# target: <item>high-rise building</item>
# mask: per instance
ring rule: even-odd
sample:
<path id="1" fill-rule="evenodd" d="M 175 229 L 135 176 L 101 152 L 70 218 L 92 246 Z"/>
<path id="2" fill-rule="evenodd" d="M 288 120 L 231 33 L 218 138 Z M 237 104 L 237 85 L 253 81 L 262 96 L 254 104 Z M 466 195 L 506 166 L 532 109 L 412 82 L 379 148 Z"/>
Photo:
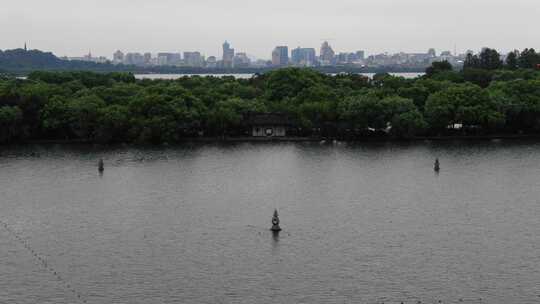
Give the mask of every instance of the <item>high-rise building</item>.
<path id="1" fill-rule="evenodd" d="M 363 57 L 360 57 L 358 53 L 363 51 L 358 51 L 360 52 L 350 53 L 349 52 L 339 53 L 336 57 L 336 63 L 339 64 L 348 64 L 346 65 L 353 64 L 358 64 L 364 62 L 363 53 L 359 54 Z"/>
<path id="2" fill-rule="evenodd" d="M 288 55 L 288 47 L 286 46 L 276 46 L 272 53 L 272 65 L 277 66 L 283 66 L 288 65 L 289 58 Z"/>
<path id="3" fill-rule="evenodd" d="M 236 68 L 246 68 L 250 66 L 251 62 L 246 53 L 238 53 L 234 56 L 233 61 L 233 66 Z"/>
<path id="4" fill-rule="evenodd" d="M 292 50 L 291 53 L 291 62 L 293 65 L 300 66 L 314 66 L 316 62 L 316 52 L 314 48 L 302 48 L 298 47 L 298 48 Z"/>
<path id="5" fill-rule="evenodd" d="M 356 52 L 356 57 L 357 55 L 358 60 L 365 60 L 365 52 L 366 51 L 360 50 Z"/>
<path id="6" fill-rule="evenodd" d="M 428 53 L 429 57 L 436 57 L 436 52 L 434 48 L 431 48 L 429 49 L 427 55 Z"/>
<path id="7" fill-rule="evenodd" d="M 203 60 L 201 55 L 200 52 L 184 52 L 183 57 L 184 55 L 184 65 L 190 67 L 202 67 L 203 65 Z"/>
<path id="8" fill-rule="evenodd" d="M 157 61 L 159 65 L 179 65 L 181 64 L 181 60 L 182 58 L 180 53 L 168 53 L 162 52 L 157 54 Z"/>
<path id="9" fill-rule="evenodd" d="M 324 41 L 322 45 L 321 44 L 320 56 L 320 60 L 322 65 L 331 65 L 335 63 L 335 53 L 332 48 L 327 41 Z"/>
<path id="10" fill-rule="evenodd" d="M 147 52 L 148 53 L 144 53 L 144 64 L 146 65 L 150 65 L 151 63 L 152 57 L 151 53 Z"/>
<path id="11" fill-rule="evenodd" d="M 138 53 L 127 53 L 125 56 L 125 63 L 129 65 L 135 65 L 140 66 L 144 65 L 144 57 L 142 54 Z"/>
<path id="12" fill-rule="evenodd" d="M 217 66 L 217 58 L 214 56 L 209 56 L 206 61 L 206 67 L 209 68 L 216 68 Z"/>
<path id="13" fill-rule="evenodd" d="M 336 55 L 336 63 L 339 64 L 345 64 L 349 63 L 350 53 L 344 52 L 343 52 Z"/>
<path id="14" fill-rule="evenodd" d="M 124 62 L 124 53 L 119 50 L 117 50 L 113 55 L 113 63 L 115 64 L 119 64 Z"/>
<path id="15" fill-rule="evenodd" d="M 222 59 L 223 63 L 223 67 L 228 68 L 232 68 L 233 64 L 233 60 L 235 53 L 235 52 L 234 48 L 231 48 L 229 43 L 226 40 L 223 44 L 223 55 Z"/>

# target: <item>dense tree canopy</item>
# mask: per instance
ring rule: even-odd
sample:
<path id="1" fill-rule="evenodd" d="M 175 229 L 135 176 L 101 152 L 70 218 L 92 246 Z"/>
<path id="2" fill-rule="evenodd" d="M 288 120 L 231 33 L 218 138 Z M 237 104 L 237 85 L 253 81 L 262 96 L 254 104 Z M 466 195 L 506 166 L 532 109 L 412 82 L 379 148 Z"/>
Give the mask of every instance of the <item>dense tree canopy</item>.
<path id="1" fill-rule="evenodd" d="M 434 63 L 425 76 L 409 79 L 379 73 L 372 78 L 354 74 L 327 75 L 308 69 L 287 68 L 255 76 L 250 79 L 236 79 L 232 77 L 185 77 L 175 80 L 136 80 L 132 74 L 116 73 L 102 74 L 87 72 L 33 72 L 25 80 L 6 77 L 0 78 L 0 142 L 46 139 L 57 140 L 81 140 L 97 142 L 173 142 L 200 136 L 242 136 L 249 134 L 244 121 L 250 113 L 278 112 L 287 114 L 294 123 L 292 134 L 306 136 L 332 136 L 351 139 L 372 136 L 407 138 L 421 135 L 482 134 L 500 133 L 533 134 L 540 131 L 540 72 L 521 67 L 536 62 L 534 50 L 527 50 L 506 59 L 504 68 L 496 51 L 487 49 L 478 57 L 471 57 L 469 66 L 462 71 L 455 71 L 446 62 Z"/>

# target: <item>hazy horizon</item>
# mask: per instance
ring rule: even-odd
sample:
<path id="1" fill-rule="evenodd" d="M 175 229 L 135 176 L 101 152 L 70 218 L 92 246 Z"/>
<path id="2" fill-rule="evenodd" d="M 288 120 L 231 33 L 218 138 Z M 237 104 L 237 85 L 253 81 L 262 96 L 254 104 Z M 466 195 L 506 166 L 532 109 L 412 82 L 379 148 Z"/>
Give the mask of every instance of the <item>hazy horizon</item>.
<path id="1" fill-rule="evenodd" d="M 468 49 L 477 50 L 484 46 L 493 47 L 503 52 L 528 47 L 540 48 L 540 41 L 533 28 L 540 28 L 540 5 L 537 0 L 456 0 L 449 2 L 426 0 L 395 1 L 389 0 L 367 0 L 362 2 L 351 0 L 338 0 L 333 2 L 300 0 L 292 1 L 276 0 L 263 3 L 243 0 L 216 1 L 212 0 L 182 1 L 163 0 L 154 2 L 138 0 L 94 1 L 63 0 L 47 1 L 30 0 L 4 3 L 0 16 L 1 49 L 21 48 L 26 41 L 29 48 L 50 51 L 59 56 L 80 56 L 91 51 L 93 55 L 111 57 L 113 52 L 119 49 L 125 52 L 172 52 L 199 51 L 207 56 L 221 56 L 221 44 L 226 40 L 239 52 L 244 52 L 258 58 L 267 59 L 275 45 L 288 45 L 290 49 L 300 46 L 316 48 L 318 54 L 320 45 L 324 40 L 328 40 L 336 52 L 363 50 L 368 54 L 387 52 L 425 52 L 432 47 L 439 52 L 446 50 L 462 52 Z"/>

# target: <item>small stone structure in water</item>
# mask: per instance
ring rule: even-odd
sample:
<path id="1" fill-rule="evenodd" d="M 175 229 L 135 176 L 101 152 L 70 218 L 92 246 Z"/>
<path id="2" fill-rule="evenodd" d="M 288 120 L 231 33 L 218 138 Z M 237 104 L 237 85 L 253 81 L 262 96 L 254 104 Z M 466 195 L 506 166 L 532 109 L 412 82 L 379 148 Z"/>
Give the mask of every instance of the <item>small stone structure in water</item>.
<path id="1" fill-rule="evenodd" d="M 275 209 L 272 219 L 272 226 L 271 231 L 276 232 L 282 231 L 279 225 L 280 222 L 278 214 L 277 209 Z"/>
<path id="2" fill-rule="evenodd" d="M 100 159 L 98 163 L 98 170 L 99 172 L 103 172 L 104 170 L 104 163 L 103 159 Z"/>

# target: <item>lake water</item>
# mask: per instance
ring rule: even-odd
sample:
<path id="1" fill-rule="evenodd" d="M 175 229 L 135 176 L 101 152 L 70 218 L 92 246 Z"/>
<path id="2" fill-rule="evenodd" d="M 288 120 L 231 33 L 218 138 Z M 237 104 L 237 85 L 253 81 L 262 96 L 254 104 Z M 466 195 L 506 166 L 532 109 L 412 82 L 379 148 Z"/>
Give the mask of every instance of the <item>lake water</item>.
<path id="1" fill-rule="evenodd" d="M 238 79 L 247 79 L 251 78 L 255 74 L 244 73 L 242 74 L 137 74 L 134 76 L 138 79 L 153 79 L 151 80 L 159 79 L 163 79 L 172 80 L 180 78 L 187 76 L 189 77 L 193 76 L 210 77 L 210 76 L 215 77 L 219 77 L 230 76 L 234 77 Z M 392 75 L 403 77 L 409 79 L 418 77 L 423 75 L 426 73 L 388 73 Z M 372 78 L 376 73 L 361 73 L 361 75 L 368 76 L 366 77 Z"/>
<path id="2" fill-rule="evenodd" d="M 275 143 L 201 144 L 151 148 L 121 147 L 103 149 L 90 146 L 41 146 L 3 147 L 0 152 L 0 303 L 401 303 L 540 303 L 540 143 L 519 141 L 480 142 L 422 142 L 411 144 L 380 143 L 364 144 Z M 279 209 L 283 231 L 274 237 L 269 230 L 274 207 Z M 97 171 L 99 157 L 105 160 L 105 171 L 101 177 Z M 433 161 L 437 156 L 441 162 L 441 173 L 434 174 Z"/>

